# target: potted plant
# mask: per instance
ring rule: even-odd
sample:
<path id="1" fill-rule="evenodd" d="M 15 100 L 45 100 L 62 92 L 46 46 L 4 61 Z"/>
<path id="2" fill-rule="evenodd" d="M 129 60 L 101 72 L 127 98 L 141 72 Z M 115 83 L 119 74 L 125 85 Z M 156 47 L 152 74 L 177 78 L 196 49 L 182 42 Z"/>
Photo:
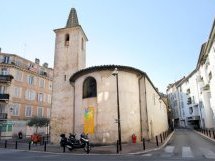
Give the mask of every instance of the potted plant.
<path id="1" fill-rule="evenodd" d="M 41 142 L 42 137 L 40 136 L 42 135 L 38 134 L 38 128 L 40 127 L 44 127 L 48 125 L 50 121 L 50 120 L 49 118 L 41 117 L 32 117 L 27 124 L 27 125 L 31 127 L 35 127 L 36 128 L 36 132 L 31 136 L 31 140 L 34 144 L 35 143 Z"/>

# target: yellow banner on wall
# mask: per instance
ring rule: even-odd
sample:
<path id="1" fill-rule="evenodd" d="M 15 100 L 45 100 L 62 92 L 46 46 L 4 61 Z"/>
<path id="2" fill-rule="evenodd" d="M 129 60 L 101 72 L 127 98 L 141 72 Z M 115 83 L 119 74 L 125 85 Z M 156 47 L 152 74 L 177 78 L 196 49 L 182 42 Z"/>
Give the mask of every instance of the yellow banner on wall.
<path id="1" fill-rule="evenodd" d="M 94 107 L 87 107 L 89 108 L 85 109 L 84 118 L 84 133 L 87 134 L 94 134 Z"/>

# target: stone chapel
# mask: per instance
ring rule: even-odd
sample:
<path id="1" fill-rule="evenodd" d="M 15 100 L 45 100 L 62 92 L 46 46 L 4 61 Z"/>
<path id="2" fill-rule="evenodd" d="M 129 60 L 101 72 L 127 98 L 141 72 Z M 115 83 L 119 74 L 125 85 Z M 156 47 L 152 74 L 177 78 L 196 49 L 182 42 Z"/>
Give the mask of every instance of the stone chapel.
<path id="1" fill-rule="evenodd" d="M 167 130 L 168 129 L 167 106 L 161 98 L 159 93 L 146 73 L 133 67 L 117 65 L 105 65 L 89 67 L 86 67 L 86 43 L 88 39 L 78 20 L 76 10 L 72 8 L 69 15 L 65 28 L 55 29 L 54 31 L 56 35 L 55 44 L 54 67 L 53 89 L 52 98 L 51 123 L 51 129 L 50 133 L 52 142 L 58 144 L 60 139 L 60 134 L 63 133 L 67 134 L 72 133 L 80 134 L 83 132 L 88 134 L 91 142 L 102 144 L 110 144 L 115 143 L 119 135 L 119 120 L 120 122 L 121 142 L 131 142 L 131 137 L 134 133 L 137 137 L 137 141 L 140 141 L 142 137 L 149 139 Z"/>

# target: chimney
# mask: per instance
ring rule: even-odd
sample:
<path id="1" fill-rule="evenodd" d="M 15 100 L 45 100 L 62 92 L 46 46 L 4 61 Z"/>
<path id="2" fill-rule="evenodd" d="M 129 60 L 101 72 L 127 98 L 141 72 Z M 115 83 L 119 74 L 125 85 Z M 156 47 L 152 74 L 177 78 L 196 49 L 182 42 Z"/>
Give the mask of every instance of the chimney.
<path id="1" fill-rule="evenodd" d="M 35 58 L 35 63 L 39 65 L 40 64 L 40 60 L 37 58 Z"/>
<path id="2" fill-rule="evenodd" d="M 48 68 L 48 63 L 44 63 L 43 66 L 43 67 Z"/>

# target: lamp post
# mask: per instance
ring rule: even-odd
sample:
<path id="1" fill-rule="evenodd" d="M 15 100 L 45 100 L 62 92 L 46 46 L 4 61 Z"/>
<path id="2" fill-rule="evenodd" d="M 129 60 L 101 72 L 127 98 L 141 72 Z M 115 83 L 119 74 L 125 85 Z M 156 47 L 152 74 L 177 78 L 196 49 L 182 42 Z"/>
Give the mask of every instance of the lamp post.
<path id="1" fill-rule="evenodd" d="M 46 128 L 47 131 L 46 138 L 47 136 L 46 141 L 49 142 L 49 123 L 47 121 L 47 128 L 46 126 L 47 130 Z"/>
<path id="2" fill-rule="evenodd" d="M 118 70 L 116 67 L 112 74 L 114 76 L 116 76 L 116 81 L 117 95 L 117 111 L 118 121 L 117 119 L 118 127 L 118 136 L 119 144 L 120 152 L 122 150 L 121 139 L 121 128 L 120 119 L 120 115 L 119 100 L 119 95 L 118 80 Z"/>

